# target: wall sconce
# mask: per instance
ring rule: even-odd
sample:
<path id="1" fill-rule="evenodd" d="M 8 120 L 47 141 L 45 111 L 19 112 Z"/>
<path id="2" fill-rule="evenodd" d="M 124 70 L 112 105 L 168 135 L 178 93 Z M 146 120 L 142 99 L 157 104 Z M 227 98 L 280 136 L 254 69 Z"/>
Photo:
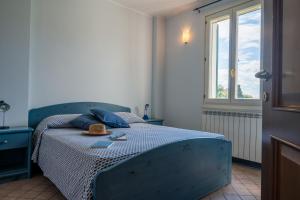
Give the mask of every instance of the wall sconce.
<path id="1" fill-rule="evenodd" d="M 182 33 L 182 42 L 186 45 L 190 42 L 191 36 L 190 29 L 188 28 L 186 29 L 184 29 Z"/>

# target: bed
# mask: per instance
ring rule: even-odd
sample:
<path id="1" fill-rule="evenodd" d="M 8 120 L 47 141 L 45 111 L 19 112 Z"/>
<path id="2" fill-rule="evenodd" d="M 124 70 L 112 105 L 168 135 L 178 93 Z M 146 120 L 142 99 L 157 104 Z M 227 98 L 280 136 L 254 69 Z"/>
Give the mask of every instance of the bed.
<path id="1" fill-rule="evenodd" d="M 95 149 L 90 147 L 96 140 L 108 140 L 108 137 L 93 137 L 83 136 L 80 130 L 71 128 L 45 129 L 40 137 L 39 148 L 35 147 L 36 155 L 36 161 L 46 177 L 52 181 L 67 199 L 73 200 L 80 199 L 111 200 L 163 200 L 167 199 L 178 200 L 196 200 L 230 183 L 231 179 L 231 143 L 224 139 L 221 135 L 210 133 L 159 126 L 143 123 L 131 124 L 129 129 L 114 129 L 114 131 L 126 132 L 127 141 L 116 142 L 108 149 Z M 31 110 L 29 114 L 29 126 L 36 129 L 41 122 L 48 117 L 55 115 L 68 114 L 84 114 L 95 108 L 116 112 L 130 112 L 129 108 L 116 105 L 101 103 L 82 102 L 55 105 Z"/>

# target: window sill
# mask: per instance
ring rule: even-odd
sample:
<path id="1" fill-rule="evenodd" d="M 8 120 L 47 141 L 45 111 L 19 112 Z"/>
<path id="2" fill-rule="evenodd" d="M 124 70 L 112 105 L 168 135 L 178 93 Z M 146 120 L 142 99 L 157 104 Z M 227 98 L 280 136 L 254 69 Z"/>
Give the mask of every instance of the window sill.
<path id="1" fill-rule="evenodd" d="M 204 104 L 203 106 L 203 110 L 206 111 L 212 110 L 217 111 L 223 111 L 238 112 L 255 113 L 261 114 L 262 112 L 262 107 L 261 105 L 259 106 L 240 105 L 228 104 Z"/>

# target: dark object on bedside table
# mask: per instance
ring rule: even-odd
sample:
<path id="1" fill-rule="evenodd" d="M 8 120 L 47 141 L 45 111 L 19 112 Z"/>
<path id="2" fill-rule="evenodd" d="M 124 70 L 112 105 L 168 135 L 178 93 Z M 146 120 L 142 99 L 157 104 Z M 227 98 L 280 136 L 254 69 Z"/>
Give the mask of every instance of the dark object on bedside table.
<path id="1" fill-rule="evenodd" d="M 0 129 L 7 129 L 10 127 L 6 126 L 5 125 L 5 114 L 9 109 L 10 111 L 10 105 L 3 101 L 0 101 L 0 112 L 2 112 L 2 126 L 0 126 Z"/>
<path id="2" fill-rule="evenodd" d="M 150 104 L 146 104 L 144 108 L 144 114 L 143 119 L 145 120 L 149 120 L 148 111 L 148 110 L 150 106 Z"/>
<path id="3" fill-rule="evenodd" d="M 32 129 L 25 127 L 21 127 L 19 128 L 13 128 L 2 130 L 0 130 L 0 179 L 9 178 L 16 178 L 20 176 L 30 178 L 31 176 L 31 147 Z"/>
<path id="4" fill-rule="evenodd" d="M 163 119 L 153 119 L 149 118 L 151 119 L 146 120 L 145 119 L 146 123 L 155 125 L 159 125 L 162 126 L 164 121 Z"/>

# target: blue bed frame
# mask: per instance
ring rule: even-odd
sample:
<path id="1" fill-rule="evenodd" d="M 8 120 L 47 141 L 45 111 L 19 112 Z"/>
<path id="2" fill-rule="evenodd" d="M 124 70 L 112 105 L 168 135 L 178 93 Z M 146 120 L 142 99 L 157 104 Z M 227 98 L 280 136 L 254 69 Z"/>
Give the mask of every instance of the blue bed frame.
<path id="1" fill-rule="evenodd" d="M 223 187 L 231 182 L 231 142 L 221 139 L 208 139 L 192 139 L 180 141 L 162 146 L 143 153 L 108 168 L 97 175 L 94 180 L 92 187 L 95 200 L 166 200 L 170 199 L 175 200 L 197 200 Z M 31 110 L 29 113 L 29 126 L 35 129 L 40 121 L 50 116 L 60 114 L 82 114 L 89 113 L 90 108 L 98 108 L 116 112 L 130 112 L 130 108 L 111 104 L 88 102 L 82 102 L 80 103 L 71 103 L 55 105 Z"/>

